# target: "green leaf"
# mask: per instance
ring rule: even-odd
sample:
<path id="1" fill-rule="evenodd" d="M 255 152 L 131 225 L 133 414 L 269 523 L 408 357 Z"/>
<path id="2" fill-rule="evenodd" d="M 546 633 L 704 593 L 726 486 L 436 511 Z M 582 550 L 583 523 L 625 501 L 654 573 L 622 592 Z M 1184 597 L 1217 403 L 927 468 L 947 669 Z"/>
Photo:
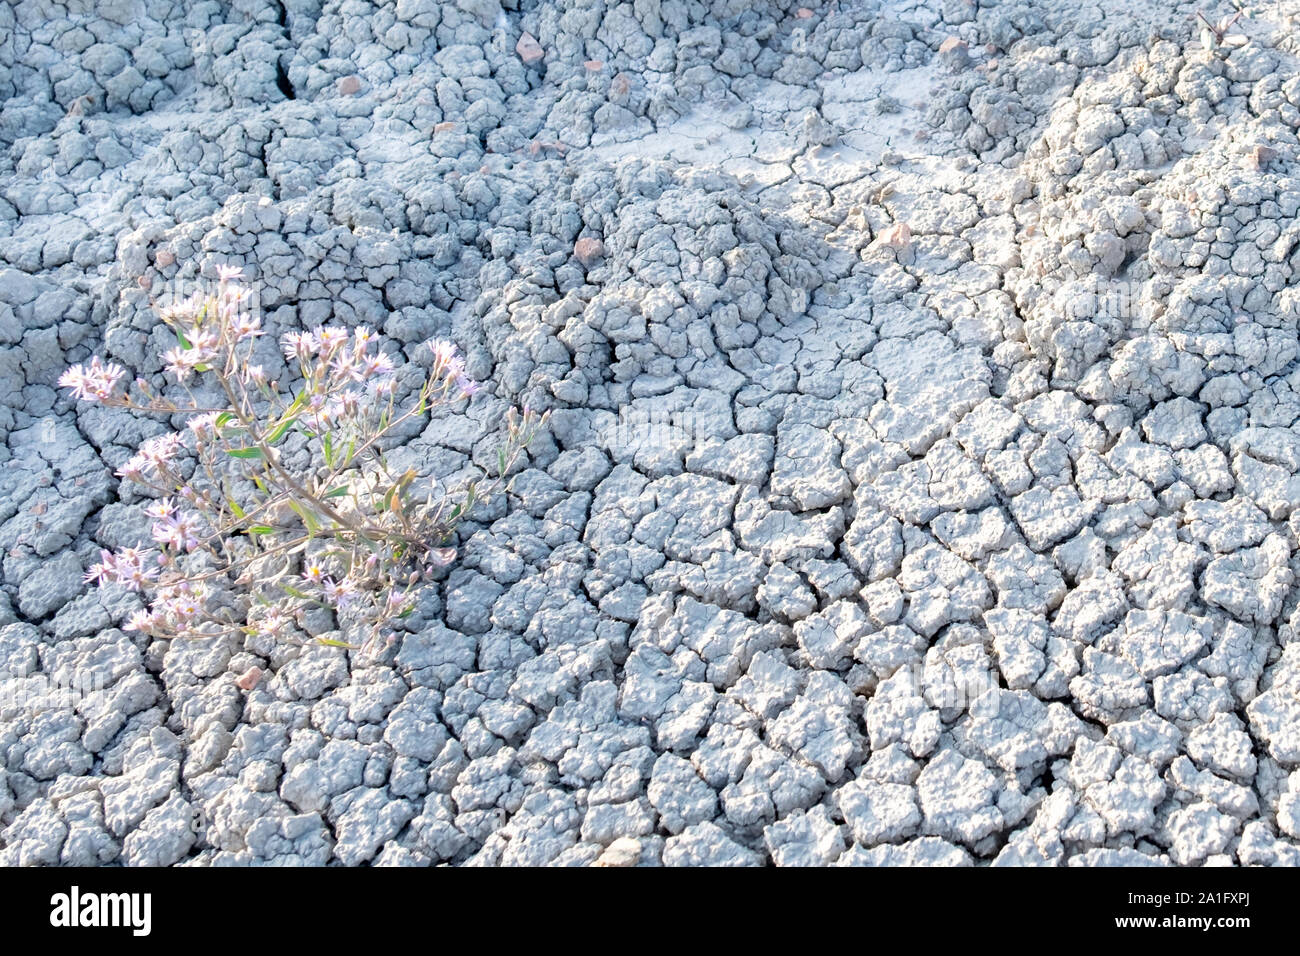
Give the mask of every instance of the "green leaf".
<path id="1" fill-rule="evenodd" d="M 176 336 L 182 348 L 187 350 L 193 347 L 192 346 L 184 334 L 177 328 L 175 331 Z"/>
<path id="2" fill-rule="evenodd" d="M 335 488 L 323 496 L 326 498 L 335 498 L 345 496 L 349 491 L 349 487 L 345 485 Z"/>
<path id="3" fill-rule="evenodd" d="M 235 415 L 231 411 L 226 411 L 219 414 L 216 419 L 214 424 L 216 429 L 220 430 L 231 421 L 235 419 Z"/>
<path id="4" fill-rule="evenodd" d="M 273 527 L 265 525 L 253 525 L 246 530 L 250 534 L 272 534 L 277 530 Z"/>
<path id="5" fill-rule="evenodd" d="M 317 518 L 306 508 L 298 502 L 290 500 L 288 503 L 291 508 L 303 521 L 310 535 L 314 535 L 320 528 L 320 524 Z"/>
<path id="6" fill-rule="evenodd" d="M 227 503 L 233 513 L 236 517 L 241 519 L 245 517 L 245 511 L 237 502 L 232 499 L 228 499 Z"/>
<path id="7" fill-rule="evenodd" d="M 275 428 L 265 439 L 268 444 L 274 444 L 280 440 L 297 419 L 295 415 L 288 418 Z"/>
<path id="8" fill-rule="evenodd" d="M 351 648 L 354 646 L 350 643 L 334 639 L 319 637 L 315 641 L 322 645 L 334 647 Z"/>
<path id="9" fill-rule="evenodd" d="M 506 469 L 506 454 L 504 448 L 498 448 L 498 474 L 504 476 Z"/>
<path id="10" fill-rule="evenodd" d="M 253 448 L 231 449 L 226 449 L 226 453 L 233 457 L 243 459 L 258 459 L 263 457 L 262 451 L 258 448 Z"/>
<path id="11" fill-rule="evenodd" d="M 322 440 L 322 445 L 327 468 L 333 468 L 332 440 L 330 434 L 325 434 Z"/>

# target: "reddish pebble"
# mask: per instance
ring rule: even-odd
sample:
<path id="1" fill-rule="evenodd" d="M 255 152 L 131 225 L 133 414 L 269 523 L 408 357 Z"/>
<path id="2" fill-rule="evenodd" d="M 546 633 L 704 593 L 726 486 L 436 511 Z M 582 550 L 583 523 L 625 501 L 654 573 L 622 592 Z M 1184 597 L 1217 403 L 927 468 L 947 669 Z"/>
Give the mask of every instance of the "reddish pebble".
<path id="1" fill-rule="evenodd" d="M 964 50 L 968 49 L 968 44 L 963 40 L 958 37 L 947 37 L 940 46 L 938 53 L 945 54 L 957 49 Z"/>
<path id="2" fill-rule="evenodd" d="M 522 61 L 526 64 L 532 64 L 542 59 L 544 55 L 543 49 L 534 37 L 529 32 L 524 32 L 516 45 L 516 51 Z"/>
<path id="3" fill-rule="evenodd" d="M 800 19 L 807 19 L 813 17 L 813 12 L 810 8 L 802 7 L 797 9 L 796 13 L 796 17 Z"/>
<path id="4" fill-rule="evenodd" d="M 586 69 L 593 72 L 600 71 L 604 66 L 604 62 L 600 60 L 589 60 L 583 62 Z"/>
<path id="5" fill-rule="evenodd" d="M 887 228 L 880 234 L 879 242 L 897 248 L 901 248 L 910 244 L 912 240 L 911 230 L 907 223 L 899 222 Z"/>
<path id="6" fill-rule="evenodd" d="M 263 671 L 257 666 L 250 667 L 250 668 L 235 681 L 237 685 L 241 690 L 249 691 L 256 687 L 263 675 Z"/>
<path id="7" fill-rule="evenodd" d="M 453 122 L 448 121 L 435 124 L 433 128 L 434 133 L 438 133 L 450 131 L 454 129 L 456 124 Z"/>
<path id="8" fill-rule="evenodd" d="M 361 88 L 361 83 L 358 77 L 354 76 L 349 76 L 340 79 L 337 84 L 338 92 L 342 95 L 352 95 L 358 92 Z"/>
<path id="9" fill-rule="evenodd" d="M 1255 146 L 1252 152 L 1252 159 L 1254 164 L 1257 169 L 1262 169 L 1266 167 L 1274 160 L 1278 157 L 1278 152 L 1275 148 L 1262 144 Z"/>
<path id="10" fill-rule="evenodd" d="M 605 250 L 602 240 L 592 238 L 582 238 L 575 241 L 574 252 L 576 258 L 585 265 L 591 264 L 604 256 Z"/>
<path id="11" fill-rule="evenodd" d="M 137 280 L 138 285 L 143 289 L 149 289 L 151 286 L 151 280 L 149 276 L 140 276 Z"/>
<path id="12" fill-rule="evenodd" d="M 155 254 L 155 262 L 157 266 L 164 268 L 172 265 L 175 261 L 175 256 L 170 250 L 162 249 Z"/>

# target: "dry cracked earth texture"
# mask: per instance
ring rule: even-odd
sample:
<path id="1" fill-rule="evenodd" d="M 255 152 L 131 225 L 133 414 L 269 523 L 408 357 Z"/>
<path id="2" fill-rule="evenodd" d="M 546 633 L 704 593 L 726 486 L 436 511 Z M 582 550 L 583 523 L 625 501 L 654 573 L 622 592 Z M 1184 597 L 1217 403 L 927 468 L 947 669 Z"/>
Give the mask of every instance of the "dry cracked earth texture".
<path id="1" fill-rule="evenodd" d="M 1293 288 L 1300 265 L 1299 2 L 1253 3 L 1220 44 L 1184 3 L 1070 0 L 802 0 L 232 0 L 22 0 L 0 6 L 0 679 L 0 864 L 1298 864 L 1300 839 L 1300 345 Z M 414 373 L 430 336 L 454 338 L 485 387 L 461 413 L 412 429 L 403 453 L 430 479 L 452 484 L 490 461 L 509 405 L 553 410 L 509 494 L 462 526 L 459 561 L 427 589 L 404 637 L 378 660 L 288 641 L 159 643 L 118 629 L 138 599 L 81 583 L 99 548 L 134 543 L 145 528 L 141 500 L 112 473 L 157 424 L 72 403 L 53 386 L 62 368 L 97 352 L 161 381 L 154 293 L 230 262 L 246 266 L 272 332 L 331 322 L 379 327 Z M 267 676 L 247 692 L 235 678 L 256 664 Z"/>

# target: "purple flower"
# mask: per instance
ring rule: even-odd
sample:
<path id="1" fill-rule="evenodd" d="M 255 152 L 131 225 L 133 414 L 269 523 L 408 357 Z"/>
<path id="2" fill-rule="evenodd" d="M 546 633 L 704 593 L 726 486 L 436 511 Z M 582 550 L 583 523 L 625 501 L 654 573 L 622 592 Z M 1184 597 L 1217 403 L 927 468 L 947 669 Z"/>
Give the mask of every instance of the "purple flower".
<path id="1" fill-rule="evenodd" d="M 84 579 L 86 583 L 92 583 L 99 585 L 116 581 L 116 558 L 111 551 L 101 549 L 99 562 L 93 565 L 85 572 Z"/>
<path id="2" fill-rule="evenodd" d="M 139 455 L 135 455 L 116 471 L 117 475 L 125 479 L 140 482 L 145 482 L 144 467 L 144 462 Z"/>
<path id="3" fill-rule="evenodd" d="M 463 373 L 456 376 L 455 381 L 462 397 L 469 398 L 479 391 L 480 385 Z"/>
<path id="4" fill-rule="evenodd" d="M 381 377 L 392 373 L 395 367 L 391 358 L 382 352 L 378 354 L 366 357 L 361 367 L 363 371 L 362 378 Z"/>
<path id="5" fill-rule="evenodd" d="M 286 359 L 304 361 L 310 358 L 316 347 L 316 340 L 311 332 L 289 332 L 282 336 L 283 349 Z"/>
<path id="6" fill-rule="evenodd" d="M 332 578 L 325 578 L 321 586 L 323 595 L 327 601 L 335 606 L 340 612 L 351 606 L 355 598 L 355 585 L 347 579 L 336 583 Z"/>
<path id="7" fill-rule="evenodd" d="M 152 525 L 151 534 L 155 542 L 178 551 L 192 551 L 199 543 L 199 527 L 197 519 L 193 515 L 180 514 L 161 519 Z"/>
<path id="8" fill-rule="evenodd" d="M 85 580 L 96 584 L 113 583 L 120 583 L 130 590 L 139 591 L 143 586 L 157 577 L 158 569 L 156 565 L 148 561 L 148 553 L 139 548 L 126 548 L 117 553 L 101 550 L 101 560 L 86 572 Z"/>
<path id="9" fill-rule="evenodd" d="M 218 332 L 210 328 L 200 329 L 196 328 L 190 332 L 190 340 L 192 348 L 202 356 L 202 362 L 214 358 L 221 344 L 221 340 Z"/>
<path id="10" fill-rule="evenodd" d="M 172 618 L 182 624 L 191 620 L 198 615 L 201 609 L 200 603 L 195 597 L 185 594 L 181 594 L 162 601 L 156 612 Z"/>
<path id="11" fill-rule="evenodd" d="M 319 329 L 315 336 L 319 346 L 322 356 L 328 356 L 348 341 L 349 335 L 346 329 L 335 326 L 327 326 Z"/>
<path id="12" fill-rule="evenodd" d="M 257 633 L 272 636 L 282 633 L 293 624 L 292 617 L 280 608 L 267 608 L 255 622 L 249 621 Z"/>
<path id="13" fill-rule="evenodd" d="M 455 344 L 442 339 L 435 339 L 428 343 L 433 354 L 433 374 L 435 378 L 441 377 L 443 373 L 448 371 L 458 359 Z"/>
<path id="14" fill-rule="evenodd" d="M 190 418 L 187 422 L 187 427 L 194 433 L 197 438 L 205 440 L 215 438 L 218 433 L 217 421 L 219 414 L 215 412 L 206 412 Z"/>
<path id="15" fill-rule="evenodd" d="M 170 465 L 173 458 L 181 446 L 181 438 L 179 434 L 173 433 L 155 437 L 144 442 L 140 449 L 116 474 L 121 477 L 143 483 L 150 477 L 161 475 Z"/>
<path id="16" fill-rule="evenodd" d="M 333 357 L 330 363 L 330 367 L 338 381 L 354 380 L 361 381 L 361 370 L 357 364 L 355 354 L 343 351 Z"/>
<path id="17" fill-rule="evenodd" d="M 145 509 L 146 515 L 157 520 L 163 520 L 172 518 L 175 514 L 176 510 L 176 506 L 175 502 L 172 498 L 168 497 L 151 502 Z"/>
<path id="18" fill-rule="evenodd" d="M 201 363 L 201 358 L 196 350 L 177 346 L 165 352 L 162 357 L 167 372 L 173 376 L 177 381 L 182 383 L 188 380 L 197 365 Z"/>
<path id="19" fill-rule="evenodd" d="M 176 433 L 170 433 L 148 439 L 142 444 L 138 454 L 148 466 L 157 472 L 161 472 L 167 468 L 182 444 L 180 435 Z"/>
<path id="20" fill-rule="evenodd" d="M 148 634 L 152 633 L 156 628 L 159 622 L 155 612 L 142 609 L 132 613 L 128 621 L 124 626 L 124 630 Z"/>
<path id="21" fill-rule="evenodd" d="M 249 313 L 240 312 L 230 321 L 230 328 L 239 340 L 264 335 L 259 318 Z"/>
<path id="22" fill-rule="evenodd" d="M 185 382 L 199 366 L 212 361 L 218 353 L 220 341 L 216 333 L 210 330 L 191 329 L 186 340 L 187 344 L 175 347 L 165 352 L 162 357 L 167 371 L 179 382 Z"/>
<path id="23" fill-rule="evenodd" d="M 113 363 L 103 364 L 98 356 L 94 356 L 88 365 L 75 365 L 65 371 L 57 381 L 60 386 L 70 389 L 75 397 L 80 400 L 95 402 L 103 401 L 111 397 L 113 391 L 120 380 L 126 374 L 124 369 Z"/>

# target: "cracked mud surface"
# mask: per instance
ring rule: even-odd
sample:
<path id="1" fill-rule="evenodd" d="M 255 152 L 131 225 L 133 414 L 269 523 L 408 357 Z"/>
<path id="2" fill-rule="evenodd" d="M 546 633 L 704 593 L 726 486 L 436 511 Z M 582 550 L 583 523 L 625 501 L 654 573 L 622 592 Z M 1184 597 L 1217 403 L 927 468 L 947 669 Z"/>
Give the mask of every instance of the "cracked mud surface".
<path id="1" fill-rule="evenodd" d="M 1191 3 L 746 1 L 306 0 L 23 2 L 0 7 L 0 679 L 0 864 L 689 864 L 1300 864 L 1300 555 L 1300 344 L 1293 287 L 1300 266 L 1299 2 L 1254 4 L 1224 56 L 1202 47 Z M 334 322 L 378 327 L 410 362 L 431 335 L 454 338 L 485 387 L 467 411 L 412 432 L 403 454 L 427 476 L 452 485 L 491 461 L 504 409 L 525 403 L 553 411 L 513 489 L 462 528 L 460 561 L 427 591 L 407 634 L 381 661 L 348 660 L 343 650 L 227 641 L 169 646 L 118 630 L 137 599 L 80 583 L 100 547 L 135 543 L 144 505 L 112 472 L 158 425 L 71 403 L 53 385 L 65 365 L 102 353 L 161 383 L 153 294 L 224 261 L 246 265 L 272 332 Z M 268 676 L 247 693 L 234 680 L 253 664 Z M 97 688 L 60 704 L 49 687 Z"/>

